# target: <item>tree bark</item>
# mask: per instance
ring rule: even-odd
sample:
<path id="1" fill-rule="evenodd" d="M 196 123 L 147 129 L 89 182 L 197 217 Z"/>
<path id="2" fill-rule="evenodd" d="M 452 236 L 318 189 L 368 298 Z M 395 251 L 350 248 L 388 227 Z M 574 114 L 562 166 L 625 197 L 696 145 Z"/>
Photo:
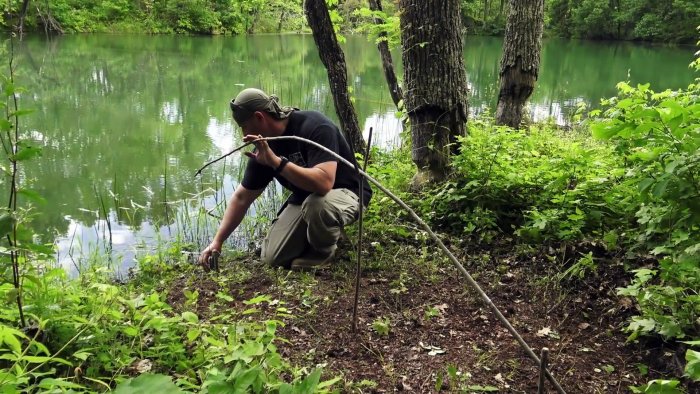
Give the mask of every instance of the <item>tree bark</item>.
<path id="1" fill-rule="evenodd" d="M 533 92 L 538 76 L 540 63 L 544 17 L 544 0 L 510 0 L 500 68 L 500 85 L 496 115 L 497 124 L 518 128 L 522 122 L 524 104 Z"/>
<path id="2" fill-rule="evenodd" d="M 447 176 L 450 155 L 457 152 L 457 137 L 466 134 L 468 103 L 466 76 L 462 52 L 462 31 L 459 0 L 400 0 L 401 14 L 400 20 L 402 35 L 402 56 L 404 67 L 404 103 L 411 125 L 412 147 L 412 158 L 419 171 L 415 180 L 437 181 Z"/>
<path id="3" fill-rule="evenodd" d="M 327 70 L 330 88 L 341 127 L 356 153 L 364 153 L 365 143 L 362 137 L 356 113 L 348 91 L 347 76 L 347 69 L 344 54 L 337 40 L 326 4 L 324 0 L 306 0 L 304 4 L 305 13 L 322 61 Z"/>
<path id="4" fill-rule="evenodd" d="M 403 93 L 394 69 L 392 56 L 388 44 L 386 40 L 381 40 L 377 45 L 381 57 L 383 70 L 390 92 L 393 101 L 397 108 L 400 109 L 400 102 L 403 98 Z M 369 0 L 369 8 L 373 11 L 383 11 L 381 3 L 381 0 Z M 377 18 L 375 20 L 375 24 L 381 24 L 385 22 Z M 381 32 L 378 37 L 383 38 L 387 36 L 386 32 Z"/>
<path id="5" fill-rule="evenodd" d="M 23 0 L 22 5 L 19 16 L 18 31 L 20 39 L 23 37 L 24 31 L 24 26 L 26 18 L 27 12 L 28 12 L 29 0 Z"/>

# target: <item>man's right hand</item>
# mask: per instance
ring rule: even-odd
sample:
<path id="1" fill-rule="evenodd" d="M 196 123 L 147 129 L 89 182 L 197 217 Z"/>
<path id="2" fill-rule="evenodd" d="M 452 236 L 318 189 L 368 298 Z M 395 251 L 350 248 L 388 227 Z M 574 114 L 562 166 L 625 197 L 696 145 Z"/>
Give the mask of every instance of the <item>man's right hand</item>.
<path id="1" fill-rule="evenodd" d="M 215 251 L 219 253 L 221 252 L 222 244 L 216 241 L 212 241 L 212 243 L 203 250 L 200 254 L 198 262 L 203 267 L 208 270 L 209 268 L 209 259 L 213 252 Z"/>

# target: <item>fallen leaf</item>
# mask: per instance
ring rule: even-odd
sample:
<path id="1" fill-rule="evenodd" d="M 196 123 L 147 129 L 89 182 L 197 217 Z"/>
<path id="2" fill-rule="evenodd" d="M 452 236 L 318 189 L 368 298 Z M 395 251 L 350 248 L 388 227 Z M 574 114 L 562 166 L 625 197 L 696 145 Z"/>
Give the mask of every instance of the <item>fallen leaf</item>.
<path id="1" fill-rule="evenodd" d="M 443 315 L 448 307 L 449 306 L 445 303 L 444 303 L 440 305 L 436 305 L 435 308 L 436 309 L 442 313 Z"/>
<path id="2" fill-rule="evenodd" d="M 130 369 L 136 373 L 141 374 L 151 371 L 152 367 L 152 363 L 151 360 L 147 359 L 142 359 L 144 360 L 138 360 L 133 363 L 130 367 Z"/>
<path id="3" fill-rule="evenodd" d="M 584 330 L 590 327 L 590 324 L 588 323 L 582 323 L 578 325 L 578 328 L 582 330 Z"/>
<path id="4" fill-rule="evenodd" d="M 550 327 L 545 327 L 541 329 L 535 334 L 539 337 L 544 337 L 549 336 L 552 332 L 552 331 Z"/>

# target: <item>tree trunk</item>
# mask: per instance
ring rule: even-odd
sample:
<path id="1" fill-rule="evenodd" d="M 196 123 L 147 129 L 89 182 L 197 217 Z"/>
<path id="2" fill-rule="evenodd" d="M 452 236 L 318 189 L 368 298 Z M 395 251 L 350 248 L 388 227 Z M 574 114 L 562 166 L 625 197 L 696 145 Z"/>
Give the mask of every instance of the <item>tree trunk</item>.
<path id="1" fill-rule="evenodd" d="M 330 88 L 341 128 L 356 152 L 364 152 L 365 144 L 363 140 L 354 106 L 350 99 L 347 81 L 347 71 L 344 53 L 340 47 L 335 34 L 327 7 L 324 0 L 306 0 L 304 4 L 305 13 L 322 61 L 327 70 Z"/>
<path id="2" fill-rule="evenodd" d="M 500 68 L 500 86 L 496 116 L 497 124 L 518 128 L 522 121 L 524 104 L 533 92 L 539 71 L 541 52 L 544 17 L 544 0 L 510 0 Z"/>
<path id="3" fill-rule="evenodd" d="M 400 109 L 400 102 L 403 98 L 403 93 L 394 70 L 392 55 L 391 55 L 388 44 L 386 40 L 382 40 L 377 44 L 381 57 L 383 70 L 390 92 L 393 101 L 397 108 Z M 381 0 L 369 0 L 369 6 L 372 11 L 383 11 L 382 9 Z M 382 32 L 378 35 L 381 39 L 387 36 L 386 32 Z M 384 20 L 375 19 L 375 24 L 380 24 L 384 23 Z"/>
<path id="4" fill-rule="evenodd" d="M 487 26 L 487 23 L 489 11 L 489 0 L 484 0 L 484 5 L 483 22 L 483 26 L 484 30 Z"/>
<path id="5" fill-rule="evenodd" d="M 411 124 L 412 146 L 412 158 L 419 171 L 415 180 L 441 180 L 447 175 L 450 155 L 458 151 L 457 136 L 465 135 L 468 109 L 467 88 L 462 46 L 462 31 L 459 0 L 400 0 L 402 41 L 402 56 L 404 67 L 404 103 Z"/>
<path id="6" fill-rule="evenodd" d="M 22 6 L 20 11 L 18 27 L 18 32 L 20 39 L 22 39 L 24 32 L 24 26 L 27 13 L 28 12 L 29 0 L 23 0 Z"/>

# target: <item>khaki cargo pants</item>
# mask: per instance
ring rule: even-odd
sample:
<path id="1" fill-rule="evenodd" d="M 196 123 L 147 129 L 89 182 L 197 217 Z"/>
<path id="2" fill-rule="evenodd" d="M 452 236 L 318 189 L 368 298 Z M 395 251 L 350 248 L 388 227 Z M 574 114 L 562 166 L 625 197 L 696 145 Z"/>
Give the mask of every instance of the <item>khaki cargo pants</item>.
<path id="1" fill-rule="evenodd" d="M 332 190 L 324 196 L 313 194 L 306 198 L 302 205 L 296 205 L 288 204 L 273 222 L 261 248 L 261 257 L 262 261 L 274 266 L 280 266 L 289 267 L 292 260 L 314 250 L 323 253 L 332 251 L 341 235 L 341 228 L 354 222 L 358 218 L 359 197 L 351 191 L 345 188 Z"/>

